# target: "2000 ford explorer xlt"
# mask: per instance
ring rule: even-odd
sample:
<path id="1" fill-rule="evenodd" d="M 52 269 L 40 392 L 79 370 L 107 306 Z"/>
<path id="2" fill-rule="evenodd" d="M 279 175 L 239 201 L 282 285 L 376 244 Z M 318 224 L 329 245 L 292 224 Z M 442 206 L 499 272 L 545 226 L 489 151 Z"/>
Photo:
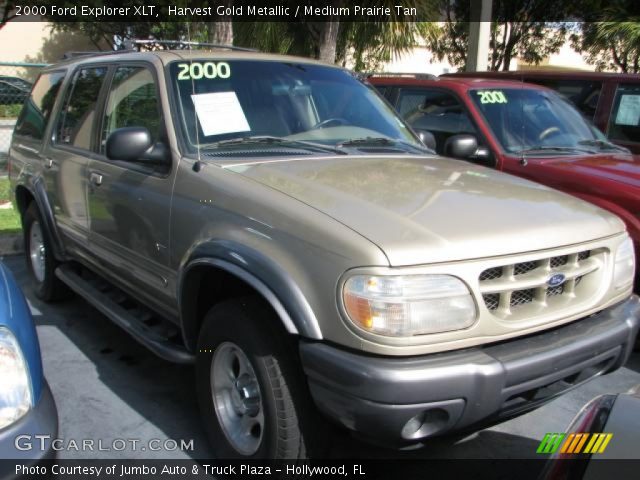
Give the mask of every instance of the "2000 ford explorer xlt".
<path id="1" fill-rule="evenodd" d="M 438 434 L 497 421 L 525 412 L 590 378 L 616 369 L 626 362 L 638 329 L 639 300 L 631 294 L 635 263 L 632 244 L 620 219 L 598 207 L 532 182 L 432 154 L 376 93 L 343 69 L 300 58 L 216 49 L 209 51 L 136 52 L 80 57 L 43 70 L 17 123 L 10 154 L 10 178 L 25 232 L 26 256 L 37 294 L 46 301 L 61 297 L 69 287 L 165 359 L 196 363 L 198 396 L 205 425 L 217 458 L 241 457 L 298 458 L 315 453 L 324 414 L 349 429 L 388 445 L 407 445 Z"/>

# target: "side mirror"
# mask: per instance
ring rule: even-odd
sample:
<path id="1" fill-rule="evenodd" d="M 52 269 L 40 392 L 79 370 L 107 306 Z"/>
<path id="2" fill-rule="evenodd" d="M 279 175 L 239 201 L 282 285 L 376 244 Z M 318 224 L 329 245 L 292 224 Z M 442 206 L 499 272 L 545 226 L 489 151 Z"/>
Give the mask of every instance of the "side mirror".
<path id="1" fill-rule="evenodd" d="M 152 147 L 152 141 L 150 133 L 145 127 L 125 127 L 114 130 L 107 139 L 106 146 L 106 154 L 107 158 L 114 160 L 133 161 L 137 160 L 148 150 Z"/>
<path id="2" fill-rule="evenodd" d="M 436 149 L 436 140 L 434 136 L 430 131 L 418 128 L 414 128 L 415 133 L 416 133 L 423 145 L 435 151 Z"/>
<path id="3" fill-rule="evenodd" d="M 167 147 L 161 142 L 153 144 L 150 132 L 144 127 L 125 127 L 114 130 L 108 137 L 106 143 L 106 155 L 108 159 L 158 165 L 170 162 L 170 154 Z"/>
<path id="4" fill-rule="evenodd" d="M 449 137 L 446 141 L 443 150 L 445 156 L 461 159 L 468 159 L 476 154 L 478 150 L 478 144 L 477 139 L 472 135 L 464 134 L 460 134 Z"/>

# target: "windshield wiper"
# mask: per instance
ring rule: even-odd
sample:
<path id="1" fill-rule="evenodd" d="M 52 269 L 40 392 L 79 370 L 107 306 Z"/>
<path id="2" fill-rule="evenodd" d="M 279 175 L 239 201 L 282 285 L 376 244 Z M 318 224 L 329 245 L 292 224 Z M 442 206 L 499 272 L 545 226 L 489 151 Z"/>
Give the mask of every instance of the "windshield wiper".
<path id="1" fill-rule="evenodd" d="M 263 144 L 293 145 L 316 149 L 317 150 L 326 151 L 339 154 L 347 154 L 346 152 L 334 147 L 312 142 L 301 140 L 296 140 L 273 136 L 245 136 L 220 141 L 200 147 L 204 149 L 208 149 L 238 145 L 248 145 L 252 144 L 265 145 Z"/>
<path id="2" fill-rule="evenodd" d="M 625 152 L 629 152 L 630 151 L 626 148 L 604 140 L 598 139 L 585 139 L 578 141 L 579 145 L 594 146 L 600 148 L 601 150 L 608 149 L 613 149 Z"/>
<path id="3" fill-rule="evenodd" d="M 552 151 L 572 153 L 575 152 L 589 153 L 591 154 L 595 153 L 593 150 L 576 147 L 560 146 L 555 146 L 538 145 L 529 147 L 517 151 L 514 153 L 523 154 L 539 151 Z"/>
<path id="4" fill-rule="evenodd" d="M 391 147 L 404 146 L 423 153 L 435 153 L 426 147 L 423 147 L 400 140 L 396 140 L 385 137 L 364 137 L 362 138 L 357 138 L 343 141 L 337 144 L 336 147 L 364 147 L 387 146 Z"/>

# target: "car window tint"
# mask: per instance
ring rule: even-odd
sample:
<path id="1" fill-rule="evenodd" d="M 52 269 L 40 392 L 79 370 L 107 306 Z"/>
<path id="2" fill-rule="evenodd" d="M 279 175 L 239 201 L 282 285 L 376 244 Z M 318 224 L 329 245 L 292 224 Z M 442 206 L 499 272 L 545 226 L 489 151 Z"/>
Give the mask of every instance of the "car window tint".
<path id="1" fill-rule="evenodd" d="M 381 94 L 379 95 L 385 96 L 387 89 L 387 87 L 386 86 L 374 85 L 375 89 Z"/>
<path id="2" fill-rule="evenodd" d="M 622 84 L 617 89 L 609 122 L 608 131 L 608 135 L 612 140 L 616 140 L 632 142 L 640 142 L 640 85 L 629 85 Z"/>
<path id="3" fill-rule="evenodd" d="M 401 89 L 398 99 L 398 110 L 406 121 L 414 128 L 428 131 L 435 136 L 436 144 L 436 151 L 441 154 L 444 150 L 444 144 L 449 137 L 459 134 L 472 134 L 478 138 L 477 132 L 465 108 L 459 100 L 452 94 L 438 90 L 418 89 Z"/>
<path id="4" fill-rule="evenodd" d="M 374 89 L 363 83 L 346 70 L 327 66 L 293 62 L 245 60 L 214 61 L 210 59 L 194 60 L 189 63 L 178 61 L 171 63 L 169 72 L 178 100 L 178 117 L 188 148 L 212 145 L 218 150 L 230 151 L 216 143 L 228 139 L 251 136 L 275 136 L 286 140 L 311 142 L 335 145 L 351 139 L 381 136 L 418 146 L 417 140 L 404 122 L 400 121 L 392 107 L 385 102 Z M 276 155 L 276 149 L 264 149 L 266 155 Z M 234 147 L 235 152 L 242 152 Z"/>
<path id="5" fill-rule="evenodd" d="M 590 120 L 594 118 L 602 86 L 601 82 L 586 80 L 568 80 L 534 79 L 530 80 L 525 78 L 525 81 L 529 81 L 540 84 L 555 90 L 574 104 L 582 114 Z"/>
<path id="6" fill-rule="evenodd" d="M 585 148 L 581 142 L 601 139 L 592 124 L 577 110 L 573 104 L 555 92 L 534 87 L 510 87 L 495 89 L 480 88 L 469 91 L 469 95 L 493 132 L 497 140 L 507 152 L 520 152 L 526 149 L 536 149 L 540 147 L 556 147 L 580 150 Z"/>
<path id="7" fill-rule="evenodd" d="M 158 139 L 160 120 L 158 94 L 156 84 L 152 74 L 146 67 L 123 66 L 116 69 L 111 85 L 102 126 L 101 145 L 101 152 L 104 152 L 106 141 L 110 133 L 119 128 L 128 127 L 144 127 L 149 130 L 154 141 Z"/>
<path id="8" fill-rule="evenodd" d="M 107 72 L 107 67 L 91 67 L 81 69 L 75 74 L 72 83 L 68 89 L 64 106 L 59 119 L 56 135 L 57 144 L 70 145 L 78 148 L 91 149 L 91 140 L 97 104 L 99 94 Z"/>
<path id="9" fill-rule="evenodd" d="M 40 141 L 44 136 L 45 129 L 52 112 L 56 99 L 65 75 L 63 71 L 54 72 L 42 74 L 38 79 L 16 123 L 15 134 L 30 137 Z"/>

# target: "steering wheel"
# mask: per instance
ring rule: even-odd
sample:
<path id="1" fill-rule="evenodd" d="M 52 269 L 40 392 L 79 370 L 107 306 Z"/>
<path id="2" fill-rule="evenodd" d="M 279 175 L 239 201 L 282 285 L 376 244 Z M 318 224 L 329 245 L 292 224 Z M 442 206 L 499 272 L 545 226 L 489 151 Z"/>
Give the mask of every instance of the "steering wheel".
<path id="1" fill-rule="evenodd" d="M 543 131 L 542 131 L 537 139 L 542 140 L 551 135 L 555 133 L 560 133 L 560 128 L 556 126 L 552 126 L 552 127 L 547 128 Z"/>
<path id="2" fill-rule="evenodd" d="M 338 117 L 333 117 L 335 118 L 330 118 L 320 122 L 311 128 L 314 129 L 320 129 L 325 128 L 331 126 L 345 125 L 349 123 L 346 119 Z"/>

